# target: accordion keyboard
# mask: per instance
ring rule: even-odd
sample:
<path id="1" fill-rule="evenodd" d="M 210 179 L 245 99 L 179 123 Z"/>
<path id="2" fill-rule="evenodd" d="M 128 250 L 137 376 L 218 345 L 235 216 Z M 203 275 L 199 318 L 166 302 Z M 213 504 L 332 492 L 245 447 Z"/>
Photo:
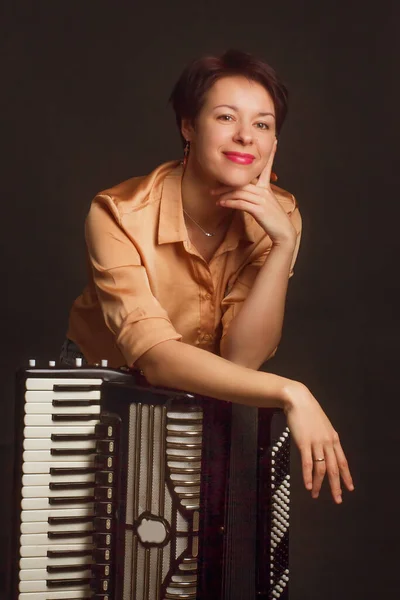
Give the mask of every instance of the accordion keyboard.
<path id="1" fill-rule="evenodd" d="M 31 600 L 84 599 L 93 597 L 90 587 L 93 535 L 95 468 L 96 426 L 99 422 L 101 379 L 28 378 L 26 382 L 23 442 L 22 485 L 19 590 L 19 600 Z"/>

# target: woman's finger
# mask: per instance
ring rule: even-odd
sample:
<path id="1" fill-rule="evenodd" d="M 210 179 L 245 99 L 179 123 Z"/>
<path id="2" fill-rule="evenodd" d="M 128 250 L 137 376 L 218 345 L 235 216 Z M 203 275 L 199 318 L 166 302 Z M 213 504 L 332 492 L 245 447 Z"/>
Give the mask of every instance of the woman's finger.
<path id="1" fill-rule="evenodd" d="M 331 490 L 332 495 L 335 502 L 340 503 L 342 502 L 342 494 L 340 478 L 340 472 L 335 452 L 332 446 L 326 446 L 324 450 L 325 454 L 326 468 Z"/>
<path id="2" fill-rule="evenodd" d="M 349 469 L 348 462 L 345 455 L 340 443 L 339 437 L 336 433 L 336 438 L 333 445 L 334 450 L 336 457 L 337 464 L 339 469 L 340 475 L 344 483 L 349 491 L 354 491 L 354 483 Z"/>
<path id="3" fill-rule="evenodd" d="M 304 484 L 307 490 L 312 490 L 313 468 L 313 463 L 312 456 L 311 447 L 301 449 L 301 455 L 303 478 Z"/>
<path id="4" fill-rule="evenodd" d="M 227 206 L 231 207 L 235 203 L 240 202 L 238 201 L 244 200 L 254 205 L 260 206 L 260 201 L 264 200 L 257 194 L 256 194 L 251 191 L 246 191 L 242 189 L 242 190 L 235 192 L 224 194 L 219 198 L 218 203 L 223 206 Z"/>
<path id="5" fill-rule="evenodd" d="M 261 173 L 258 179 L 257 186 L 262 187 L 269 187 L 270 182 L 271 178 L 272 167 L 277 147 L 277 139 L 275 139 L 268 161 Z"/>
<path id="6" fill-rule="evenodd" d="M 319 494 L 326 471 L 326 461 L 324 453 L 323 445 L 318 445 L 313 447 L 312 451 L 313 461 L 313 475 L 312 498 L 318 498 Z"/>

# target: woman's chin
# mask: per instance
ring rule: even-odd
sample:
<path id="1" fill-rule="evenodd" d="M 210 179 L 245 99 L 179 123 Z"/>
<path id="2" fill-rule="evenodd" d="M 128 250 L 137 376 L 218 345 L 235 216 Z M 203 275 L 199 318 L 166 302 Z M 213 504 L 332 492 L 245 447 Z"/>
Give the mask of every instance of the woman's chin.
<path id="1" fill-rule="evenodd" d="M 249 171 L 239 171 L 233 172 L 229 170 L 231 172 L 226 172 L 228 171 L 218 173 L 217 178 L 220 183 L 227 186 L 232 187 L 242 187 L 249 184 L 256 176 Z"/>

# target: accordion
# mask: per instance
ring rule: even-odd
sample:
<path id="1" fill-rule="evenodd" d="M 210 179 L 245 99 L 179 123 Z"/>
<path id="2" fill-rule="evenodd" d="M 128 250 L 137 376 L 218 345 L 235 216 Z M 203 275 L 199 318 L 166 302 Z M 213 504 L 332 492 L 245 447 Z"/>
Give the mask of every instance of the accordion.
<path id="1" fill-rule="evenodd" d="M 68 368 L 54 366 L 39 369 L 32 360 L 29 368 L 20 371 L 17 376 L 15 489 L 17 493 L 13 535 L 11 598 L 21 600 L 251 600 L 288 599 L 288 559 L 290 478 L 289 469 L 290 437 L 282 411 L 243 406 L 165 388 L 151 387 L 140 372 L 100 366 Z"/>

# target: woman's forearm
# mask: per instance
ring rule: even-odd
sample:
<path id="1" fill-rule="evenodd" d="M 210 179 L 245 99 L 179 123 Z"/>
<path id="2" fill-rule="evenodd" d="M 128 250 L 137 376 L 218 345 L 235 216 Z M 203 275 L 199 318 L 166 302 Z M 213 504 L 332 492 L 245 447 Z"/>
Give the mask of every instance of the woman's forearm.
<path id="1" fill-rule="evenodd" d="M 220 350 L 223 357 L 235 363 L 257 370 L 270 356 L 279 343 L 282 330 L 289 274 L 294 252 L 294 246 L 291 242 L 286 245 L 279 245 L 273 246 L 265 263 L 261 268 L 253 285 L 239 313 L 233 319 L 226 334 L 221 342 Z"/>
<path id="2" fill-rule="evenodd" d="M 291 380 L 272 374 L 255 371 L 229 361 L 207 351 L 178 341 L 170 340 L 161 343 L 146 352 L 136 363 L 151 384 L 184 390 L 190 392 L 232 402 L 253 406 L 286 408 L 286 388 Z"/>

